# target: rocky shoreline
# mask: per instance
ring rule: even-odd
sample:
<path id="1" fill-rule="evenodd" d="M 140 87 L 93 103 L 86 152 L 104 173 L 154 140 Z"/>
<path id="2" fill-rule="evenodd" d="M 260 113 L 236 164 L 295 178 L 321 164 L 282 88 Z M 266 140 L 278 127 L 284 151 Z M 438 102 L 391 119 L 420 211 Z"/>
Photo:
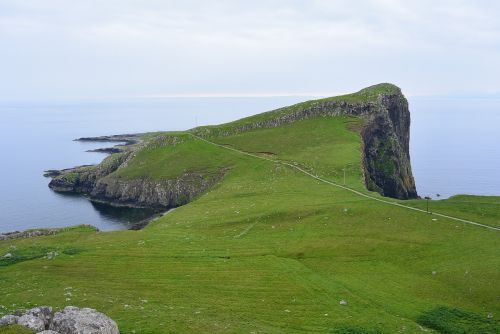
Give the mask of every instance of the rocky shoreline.
<path id="1" fill-rule="evenodd" d="M 409 153 L 410 115 L 407 101 L 399 88 L 390 85 L 390 91 L 378 94 L 369 99 L 352 102 L 334 100 L 293 106 L 289 113 L 275 113 L 275 117 L 244 124 L 229 128 L 196 128 L 191 130 L 197 135 L 203 137 L 232 135 L 260 128 L 270 128 L 313 117 L 333 117 L 347 115 L 362 117 L 364 121 L 360 134 L 362 141 L 362 164 L 367 190 L 378 191 L 381 195 L 401 199 L 418 198 L 411 168 Z M 136 156 L 140 150 L 147 149 L 149 145 L 174 146 L 183 142 L 183 137 L 172 135 L 159 135 L 146 141 L 143 133 L 80 138 L 76 141 L 113 142 L 121 144 L 92 151 L 111 154 L 98 165 L 76 167 L 57 171 L 53 170 L 46 171 L 45 175 L 52 178 L 49 187 L 56 192 L 83 194 L 93 201 L 119 206 L 154 209 L 164 211 L 186 204 L 218 183 L 224 176 L 225 170 L 214 173 L 208 173 L 188 171 L 171 179 L 155 179 L 144 177 L 129 178 L 120 176 L 116 171 L 127 166 Z M 372 94 L 370 87 L 357 93 L 361 96 Z M 137 226 L 144 226 L 148 223 L 141 223 Z"/>
<path id="2" fill-rule="evenodd" d="M 41 236 L 54 235 L 60 232 L 62 230 L 60 229 L 38 229 L 34 230 L 16 231 L 15 231 L 3 233 L 0 233 L 0 241 L 16 239 L 23 238 L 30 238 L 37 237 Z"/>
<path id="3" fill-rule="evenodd" d="M 131 134 L 111 135 L 107 136 L 87 137 L 83 137 L 75 139 L 74 141 L 91 142 L 117 142 L 124 143 L 123 146 L 138 144 L 142 142 L 141 136 L 144 135 L 140 133 L 138 134 Z"/>
<path id="4" fill-rule="evenodd" d="M 152 216 L 135 224 L 130 229 L 135 230 L 142 229 L 151 221 L 168 211 L 191 201 L 197 196 L 216 184 L 223 176 L 223 172 L 214 174 L 206 174 L 194 172 L 186 172 L 172 179 L 157 180 L 146 178 L 135 178 L 131 179 L 117 176 L 114 172 L 128 165 L 129 161 L 135 158 L 138 151 L 146 147 L 149 143 L 142 139 L 142 134 L 134 135 L 121 135 L 79 138 L 78 141 L 117 142 L 121 143 L 111 148 L 99 149 L 100 152 L 107 152 L 111 154 L 98 165 L 86 165 L 60 170 L 47 170 L 44 175 L 52 178 L 49 187 L 56 192 L 81 194 L 85 196 L 91 201 L 113 206 L 143 209 L 151 209 L 157 211 Z M 161 136 L 153 140 L 153 145 L 174 146 L 183 141 L 179 137 Z"/>

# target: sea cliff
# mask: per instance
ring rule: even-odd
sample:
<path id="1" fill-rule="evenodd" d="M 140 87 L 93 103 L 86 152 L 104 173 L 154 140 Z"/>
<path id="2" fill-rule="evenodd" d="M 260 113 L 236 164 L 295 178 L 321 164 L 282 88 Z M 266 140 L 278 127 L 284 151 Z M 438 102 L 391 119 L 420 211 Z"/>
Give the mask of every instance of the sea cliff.
<path id="1" fill-rule="evenodd" d="M 206 138 L 222 137 L 263 128 L 271 128 L 309 118 L 320 117 L 355 116 L 363 119 L 363 125 L 359 130 L 362 143 L 362 166 L 364 173 L 365 184 L 368 190 L 376 191 L 385 196 L 401 199 L 418 198 L 411 168 L 409 152 L 410 128 L 410 114 L 407 101 L 399 88 L 390 84 L 382 84 L 366 88 L 354 94 L 319 100 L 309 101 L 219 126 L 201 127 L 190 130 L 195 135 Z M 202 170 L 187 170 L 166 179 L 156 179 L 141 175 L 131 178 L 123 176 L 116 172 L 128 166 L 141 150 L 145 150 L 152 146 L 169 146 L 174 147 L 183 141 L 182 136 L 162 135 L 148 137 L 144 135 L 133 135 L 109 136 L 78 139 L 85 141 L 110 141 L 124 143 L 111 149 L 103 149 L 104 152 L 112 153 L 100 164 L 93 166 L 82 166 L 60 171 L 49 171 L 46 175 L 52 177 L 49 187 L 56 191 L 86 194 L 90 199 L 118 205 L 166 209 L 186 204 L 218 183 L 224 175 L 224 169 L 209 173 Z"/>

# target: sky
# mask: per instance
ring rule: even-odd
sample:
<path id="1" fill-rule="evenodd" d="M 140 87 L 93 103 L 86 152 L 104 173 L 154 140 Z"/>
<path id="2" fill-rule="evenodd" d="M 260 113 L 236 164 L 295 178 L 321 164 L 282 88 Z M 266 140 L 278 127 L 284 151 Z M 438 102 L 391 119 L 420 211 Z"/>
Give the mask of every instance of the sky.
<path id="1" fill-rule="evenodd" d="M 227 1 L 85 0 L 0 0 L 0 100 L 140 98 L 154 98 L 166 96 L 227 96 L 330 95 L 355 91 L 378 82 L 391 82 L 401 87 L 408 96 L 455 96 L 500 94 L 500 1 L 380 0 L 363 1 L 343 0 L 231 0 Z"/>

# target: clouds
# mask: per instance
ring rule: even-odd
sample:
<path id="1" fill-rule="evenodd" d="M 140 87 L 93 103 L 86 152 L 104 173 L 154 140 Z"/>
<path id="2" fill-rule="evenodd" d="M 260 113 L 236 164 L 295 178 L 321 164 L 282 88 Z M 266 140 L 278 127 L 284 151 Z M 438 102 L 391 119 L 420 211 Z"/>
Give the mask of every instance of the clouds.
<path id="1" fill-rule="evenodd" d="M 412 94 L 437 94 L 498 91 L 497 78 L 500 73 L 500 42 L 499 5 L 490 2 L 466 1 L 402 1 L 389 0 L 369 1 L 289 1 L 126 1 L 110 0 L 104 1 L 0 0 L 0 72 L 0 98 L 47 97 L 94 97 L 163 94 L 207 94 L 333 92 L 357 89 L 365 85 L 383 81 L 393 81 Z"/>

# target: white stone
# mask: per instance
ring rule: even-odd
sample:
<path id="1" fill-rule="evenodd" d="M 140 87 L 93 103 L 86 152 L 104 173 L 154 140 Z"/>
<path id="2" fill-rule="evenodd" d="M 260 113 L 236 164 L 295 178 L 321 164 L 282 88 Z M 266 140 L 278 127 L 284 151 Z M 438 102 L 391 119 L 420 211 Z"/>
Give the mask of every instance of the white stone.
<path id="1" fill-rule="evenodd" d="M 0 318 L 0 326 L 8 325 L 12 325 L 17 324 L 19 317 L 14 315 L 6 315 Z"/>
<path id="2" fill-rule="evenodd" d="M 118 326 L 114 321 L 105 315 L 93 309 L 87 308 L 79 308 L 71 306 L 67 306 L 62 312 L 57 312 L 54 317 L 50 326 L 50 329 L 58 332 L 61 334 L 79 334 L 83 333 L 88 334 L 119 334 Z"/>
<path id="3" fill-rule="evenodd" d="M 26 327 L 36 332 L 39 332 L 44 330 L 45 328 L 45 324 L 43 320 L 36 316 L 29 314 L 25 314 L 18 319 L 18 324 L 22 326 Z"/>

